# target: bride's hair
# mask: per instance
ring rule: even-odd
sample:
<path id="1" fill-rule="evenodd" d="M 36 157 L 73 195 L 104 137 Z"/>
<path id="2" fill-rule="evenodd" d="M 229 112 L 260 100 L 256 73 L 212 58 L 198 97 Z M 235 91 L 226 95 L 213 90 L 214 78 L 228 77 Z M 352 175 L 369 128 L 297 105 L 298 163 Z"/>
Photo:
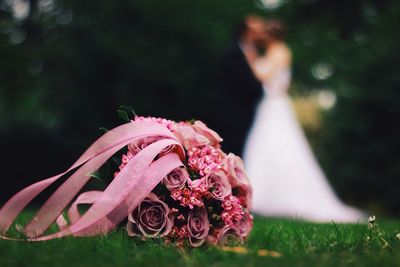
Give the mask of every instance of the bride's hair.
<path id="1" fill-rule="evenodd" d="M 250 14 L 240 20 L 237 24 L 234 30 L 234 35 L 235 39 L 239 39 L 245 35 L 249 30 L 250 29 L 249 24 L 250 23 L 259 23 L 264 24 L 265 22 L 264 18 L 254 14 Z"/>
<path id="2" fill-rule="evenodd" d="M 266 33 L 272 38 L 279 41 L 284 41 L 286 36 L 286 29 L 284 25 L 281 21 L 277 20 L 268 20 L 266 24 Z"/>

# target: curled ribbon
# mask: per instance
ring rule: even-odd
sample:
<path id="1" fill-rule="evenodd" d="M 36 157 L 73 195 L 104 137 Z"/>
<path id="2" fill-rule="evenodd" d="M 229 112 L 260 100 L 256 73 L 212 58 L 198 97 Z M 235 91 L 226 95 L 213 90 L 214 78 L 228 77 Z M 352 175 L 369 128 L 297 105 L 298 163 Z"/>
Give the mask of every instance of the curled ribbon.
<path id="1" fill-rule="evenodd" d="M 22 229 L 29 241 L 43 241 L 70 235 L 77 236 L 90 236 L 108 232 L 125 219 L 166 175 L 174 169 L 183 165 L 182 161 L 185 153 L 182 146 L 167 128 L 157 123 L 145 121 L 136 122 L 132 121 L 109 131 L 92 144 L 76 162 L 65 172 L 38 182 L 27 187 L 16 194 L 0 209 L 0 238 L 11 239 L 5 235 L 16 218 L 35 197 L 61 177 L 74 169 L 78 168 L 50 197 L 39 210 L 32 220 Z M 72 201 L 91 177 L 87 175 L 97 170 L 111 157 L 119 150 L 135 140 L 154 136 L 160 137 L 160 139 L 146 147 L 133 157 L 104 191 L 89 191 L 78 196 L 68 211 L 69 225 L 63 216 L 62 213 Z M 55 221 L 61 229 L 55 233 L 47 235 L 42 235 Z M 93 204 L 81 217 L 77 208 L 78 204 Z M 178 147 L 171 152 L 158 158 L 159 153 L 169 146 L 174 146 Z"/>

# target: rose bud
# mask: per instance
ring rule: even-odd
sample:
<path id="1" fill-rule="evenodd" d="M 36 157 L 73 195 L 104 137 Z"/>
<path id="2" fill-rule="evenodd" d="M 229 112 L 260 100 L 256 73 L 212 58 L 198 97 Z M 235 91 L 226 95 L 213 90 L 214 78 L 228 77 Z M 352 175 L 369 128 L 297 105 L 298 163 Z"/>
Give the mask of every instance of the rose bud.
<path id="1" fill-rule="evenodd" d="M 154 193 L 150 193 L 139 205 L 133 212 L 128 215 L 127 231 L 130 236 L 141 236 L 144 238 L 162 237 L 166 235 L 171 231 L 173 224 L 173 216 L 170 212 L 169 207 L 157 197 Z"/>
<path id="2" fill-rule="evenodd" d="M 185 168 L 181 168 L 179 167 L 170 172 L 163 180 L 162 182 L 166 187 L 169 191 L 174 191 L 183 188 L 188 180 L 189 180 L 189 175 L 186 169 Z"/>

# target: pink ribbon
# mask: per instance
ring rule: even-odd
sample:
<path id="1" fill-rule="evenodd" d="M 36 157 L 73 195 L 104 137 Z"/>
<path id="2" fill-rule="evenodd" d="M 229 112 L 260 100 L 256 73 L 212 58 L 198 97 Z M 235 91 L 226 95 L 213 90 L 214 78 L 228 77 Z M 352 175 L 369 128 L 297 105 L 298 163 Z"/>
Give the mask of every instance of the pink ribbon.
<path id="1" fill-rule="evenodd" d="M 128 123 L 115 128 L 106 133 L 95 142 L 89 148 L 69 169 L 60 174 L 38 182 L 24 189 L 11 198 L 0 210 L 0 234 L 0 238 L 10 239 L 4 236 L 15 219 L 30 202 L 40 193 L 62 176 L 74 169 L 78 168 L 52 195 L 40 209 L 33 219 L 24 227 L 23 232 L 33 241 L 47 240 L 69 235 L 80 236 L 89 236 L 108 232 L 129 215 L 137 206 L 166 175 L 174 169 L 182 165 L 182 159 L 184 159 L 184 150 L 173 134 L 165 127 L 157 123 L 143 121 Z M 90 179 L 89 173 L 96 171 L 114 154 L 119 150 L 135 140 L 152 136 L 161 137 L 159 141 L 154 142 L 135 155 L 114 179 L 104 192 L 98 191 L 87 192 L 80 195 L 70 207 L 68 214 L 70 221 L 69 225 L 62 215 L 63 211 Z M 55 221 L 59 225 L 60 231 L 46 236 L 42 235 Z M 176 146 L 177 150 L 155 160 L 159 153 L 172 145 Z M 93 204 L 82 216 L 78 213 L 77 204 Z"/>

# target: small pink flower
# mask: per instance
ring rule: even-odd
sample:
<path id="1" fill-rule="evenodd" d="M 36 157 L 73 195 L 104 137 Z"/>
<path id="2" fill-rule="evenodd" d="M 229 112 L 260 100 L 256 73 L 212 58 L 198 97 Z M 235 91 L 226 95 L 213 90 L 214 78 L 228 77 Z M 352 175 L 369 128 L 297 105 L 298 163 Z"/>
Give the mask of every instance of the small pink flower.
<path id="1" fill-rule="evenodd" d="M 122 162 L 123 164 L 127 164 L 129 162 L 129 158 L 125 155 L 122 155 Z"/>
<path id="2" fill-rule="evenodd" d="M 233 227 L 234 224 L 231 218 L 227 218 L 225 221 L 225 225 L 232 227 Z"/>
<path id="3" fill-rule="evenodd" d="M 206 184 L 201 184 L 198 188 L 199 192 L 203 194 L 207 192 L 208 188 Z"/>
<path id="4" fill-rule="evenodd" d="M 230 197 L 229 198 L 225 198 L 222 204 L 222 208 L 223 207 L 226 209 L 232 206 L 232 201 Z"/>
<path id="5" fill-rule="evenodd" d="M 197 199 L 201 199 L 202 195 L 202 194 L 198 192 L 192 191 L 191 196 L 191 198 Z"/>
<path id="6" fill-rule="evenodd" d="M 198 171 L 201 176 L 211 173 L 213 171 L 222 169 L 222 164 L 226 155 L 219 149 L 216 149 L 208 145 L 205 145 L 200 147 L 193 147 L 189 149 L 188 153 L 189 157 L 188 162 L 189 166 L 194 170 Z"/>
<path id="7" fill-rule="evenodd" d="M 251 229 L 252 223 L 252 217 L 249 217 L 250 213 L 244 209 L 240 203 L 240 201 L 237 197 L 230 195 L 225 198 L 222 203 L 222 207 L 224 208 L 221 218 L 224 222 L 224 224 L 229 226 L 236 230 L 244 237 L 248 234 L 242 234 L 246 232 Z"/>
<path id="8" fill-rule="evenodd" d="M 242 220 L 243 216 L 244 215 L 239 214 L 235 214 L 234 216 L 234 220 L 237 221 L 238 221 Z"/>
<path id="9" fill-rule="evenodd" d="M 201 200 L 194 196 L 192 196 L 190 197 L 190 201 L 189 203 L 192 207 L 197 206 L 203 206 L 203 202 Z"/>
<path id="10" fill-rule="evenodd" d="M 183 195 L 186 196 L 190 196 L 191 192 L 188 188 L 184 188 L 182 192 Z"/>
<path id="11" fill-rule="evenodd" d="M 207 174 L 211 172 L 211 167 L 209 166 L 205 167 L 203 170 L 204 174 Z"/>
<path id="12" fill-rule="evenodd" d="M 182 190 L 181 189 L 177 189 L 179 190 L 176 190 L 171 193 L 171 197 L 175 200 L 179 200 L 180 199 L 182 194 Z"/>
<path id="13" fill-rule="evenodd" d="M 188 206 L 190 204 L 190 200 L 188 198 L 184 197 L 181 199 L 181 204 L 184 206 Z"/>
<path id="14" fill-rule="evenodd" d="M 202 179 L 198 179 L 193 181 L 191 181 L 189 186 L 193 192 L 199 193 L 199 197 L 203 194 L 207 192 L 208 190 L 208 185 L 207 187 L 206 182 L 203 177 Z"/>
<path id="15" fill-rule="evenodd" d="M 230 216 L 228 212 L 223 212 L 221 216 L 222 220 L 225 220 L 229 218 Z"/>
<path id="16" fill-rule="evenodd" d="M 196 190 L 198 185 L 199 185 L 199 180 L 191 181 L 190 179 L 188 182 L 190 188 L 185 188 L 181 190 L 176 190 L 171 193 L 171 197 L 175 200 L 180 201 L 180 204 L 185 207 L 190 207 L 188 208 L 193 209 L 195 207 L 200 207 L 204 206 L 203 200 L 202 198 L 204 194 L 203 194 L 198 190 Z"/>
<path id="17" fill-rule="evenodd" d="M 178 229 L 177 233 L 180 238 L 184 238 L 188 236 L 188 230 L 186 225 L 182 226 L 182 227 Z"/>
<path id="18" fill-rule="evenodd" d="M 188 163 L 191 165 L 197 165 L 198 159 L 194 158 L 192 158 L 188 160 Z M 191 153 L 192 155 L 194 154 L 192 153 Z"/>

